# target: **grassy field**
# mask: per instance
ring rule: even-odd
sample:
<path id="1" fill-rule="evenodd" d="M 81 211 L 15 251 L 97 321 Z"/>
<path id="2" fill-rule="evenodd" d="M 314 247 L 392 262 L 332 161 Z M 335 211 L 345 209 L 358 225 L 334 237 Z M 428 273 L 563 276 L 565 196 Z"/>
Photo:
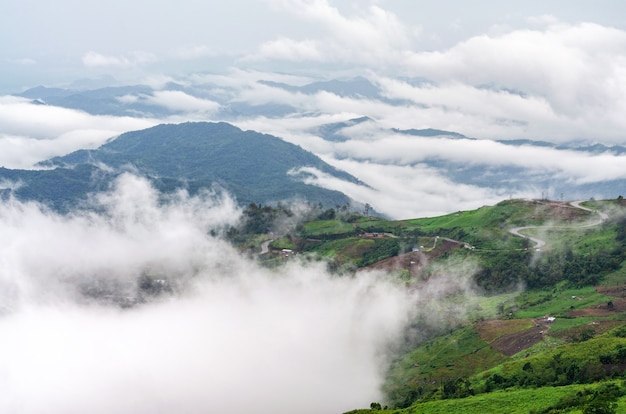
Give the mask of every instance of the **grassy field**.
<path id="1" fill-rule="evenodd" d="M 510 200 L 501 202 L 494 206 L 487 206 L 471 211 L 462 211 L 438 217 L 413 219 L 404 221 L 407 225 L 423 228 L 426 232 L 438 229 L 448 229 L 456 227 L 465 228 L 485 228 L 489 227 L 504 228 L 532 225 L 540 225 L 546 222 L 566 222 L 559 209 L 555 209 L 546 203 L 535 202 L 531 203 L 521 200 Z M 592 213 L 576 210 L 576 220 L 586 219 Z"/>
<path id="2" fill-rule="evenodd" d="M 275 240 L 270 243 L 270 247 L 274 249 L 289 249 L 293 250 L 296 249 L 296 246 L 292 239 L 286 237 L 282 237 L 282 238 Z"/>
<path id="3" fill-rule="evenodd" d="M 344 222 L 340 220 L 335 219 L 333 220 L 320 220 L 308 222 L 303 225 L 303 230 L 302 232 L 305 237 L 315 237 L 333 235 L 339 235 L 352 233 L 354 231 L 353 226 L 349 223 Z"/>
<path id="4" fill-rule="evenodd" d="M 437 414 L 460 413 L 468 414 L 509 413 L 527 414 L 532 411 L 538 411 L 557 404 L 563 398 L 592 387 L 581 385 L 573 385 L 560 387 L 547 387 L 535 389 L 513 390 L 498 391 L 485 395 L 474 396 L 462 399 L 434 401 L 421 404 L 399 411 L 393 411 L 399 414 Z M 619 405 L 619 413 L 626 413 L 626 403 L 623 399 Z M 580 409 L 559 411 L 563 413 L 583 413 Z"/>
<path id="5" fill-rule="evenodd" d="M 612 286 L 626 284 L 626 265 L 622 264 L 622 266 L 617 270 L 608 274 L 601 283 L 601 285 Z"/>
<path id="6" fill-rule="evenodd" d="M 451 333 L 434 339 L 411 351 L 392 364 L 385 387 L 385 392 L 392 397 L 397 394 L 397 400 L 393 402 L 398 404 L 402 394 L 408 388 L 429 390 L 436 386 L 443 379 L 461 376 L 468 376 L 482 369 L 486 366 L 493 366 L 503 361 L 505 357 L 498 353 L 492 352 L 487 342 L 482 339 L 473 326 L 467 326 Z"/>
<path id="7" fill-rule="evenodd" d="M 315 247 L 315 252 L 323 257 L 330 258 L 339 258 L 343 261 L 354 259 L 360 259 L 362 255 L 374 245 L 374 240 L 367 239 L 356 237 L 351 237 L 335 240 L 330 240 L 322 243 Z"/>
<path id="8" fill-rule="evenodd" d="M 517 301 L 520 308 L 515 314 L 515 318 L 538 318 L 548 316 L 563 316 L 572 310 L 585 308 L 589 306 L 601 304 L 606 304 L 611 298 L 597 292 L 593 286 L 581 288 L 564 288 L 565 284 L 561 283 L 561 288 L 557 287 L 547 292 L 541 290 L 527 291 L 520 295 Z"/>
<path id="9" fill-rule="evenodd" d="M 499 391 L 484 395 L 474 396 L 462 399 L 436 401 L 423 403 L 399 412 L 405 414 L 437 414 L 460 413 L 469 414 L 506 413 L 515 414 L 513 413 L 527 414 L 532 410 L 538 410 L 555 404 L 563 397 L 583 387 L 577 386 L 554 388 L 544 388 L 532 390 L 515 390 Z"/>
<path id="10" fill-rule="evenodd" d="M 490 393 L 460 399 L 431 401 L 418 404 L 405 409 L 385 410 L 358 410 L 350 411 L 349 414 L 384 413 L 403 414 L 448 414 L 453 413 L 474 414 L 528 414 L 532 412 L 538 412 L 548 407 L 556 405 L 560 400 L 585 391 L 595 389 L 597 385 L 577 385 L 557 387 L 547 387 L 535 389 L 514 389 L 497 391 Z M 626 397 L 622 397 L 618 401 L 616 414 L 626 414 Z M 559 413 L 582 414 L 582 408 L 554 411 Z M 619 385 L 621 381 L 608 382 Z"/>

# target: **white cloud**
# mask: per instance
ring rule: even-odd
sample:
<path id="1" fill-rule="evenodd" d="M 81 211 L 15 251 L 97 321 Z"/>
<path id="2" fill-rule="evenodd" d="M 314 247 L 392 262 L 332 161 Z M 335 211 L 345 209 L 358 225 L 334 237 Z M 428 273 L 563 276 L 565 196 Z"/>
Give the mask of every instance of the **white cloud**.
<path id="1" fill-rule="evenodd" d="M 136 95 L 127 94 L 125 95 L 116 97 L 115 99 L 122 104 L 132 104 L 138 102 L 140 99 L 140 97 Z"/>
<path id="2" fill-rule="evenodd" d="M 108 56 L 92 51 L 88 51 L 82 58 L 82 62 L 86 67 L 95 68 L 101 67 L 122 68 L 127 68 L 153 62 L 157 60 L 156 56 L 152 53 L 140 51 L 134 52 L 126 56 Z"/>
<path id="3" fill-rule="evenodd" d="M 326 0 L 307 1 L 301 0 L 279 0 L 270 2 L 277 9 L 288 12 L 314 25 L 316 30 L 321 30 L 320 38 L 316 40 L 296 41 L 284 37 L 262 45 L 260 50 L 253 58 L 273 58 L 277 56 L 282 59 L 289 58 L 299 61 L 305 58 L 316 61 L 322 59 L 330 61 L 357 63 L 365 62 L 369 64 L 388 63 L 395 58 L 400 58 L 405 51 L 410 49 L 419 33 L 418 28 L 408 26 L 401 22 L 395 14 L 376 5 L 370 5 L 349 16 L 344 15 L 339 9 L 333 6 Z"/>
<path id="4" fill-rule="evenodd" d="M 102 144 L 109 138 L 131 130 L 143 129 L 155 125 L 154 120 L 125 117 L 103 116 L 95 116 L 80 111 L 47 105 L 32 104 L 28 99 L 6 96 L 0 96 L 0 145 L 3 149 L 0 153 L 0 165 L 9 168 L 32 168 L 34 163 L 59 155 L 63 155 L 76 150 L 86 148 L 94 148 Z"/>
<path id="5" fill-rule="evenodd" d="M 310 182 L 323 187 L 338 190 L 363 203 L 368 202 L 381 212 L 394 218 L 405 218 L 438 215 L 458 210 L 472 209 L 487 204 L 493 204 L 510 197 L 533 197 L 542 192 L 530 180 L 517 190 L 512 190 L 506 181 L 491 188 L 460 184 L 446 177 L 448 173 L 425 165 L 430 161 L 442 161 L 465 167 L 480 165 L 489 168 L 519 167 L 525 170 L 529 177 L 550 177 L 575 185 L 579 185 L 626 178 L 626 156 L 609 153 L 598 154 L 536 146 L 513 146 L 489 140 L 458 139 L 419 137 L 391 132 L 391 128 L 406 121 L 396 116 L 402 112 L 408 117 L 410 108 L 389 107 L 395 109 L 396 117 L 358 124 L 341 130 L 346 141 L 332 143 L 314 135 L 315 128 L 325 124 L 345 121 L 357 115 L 341 112 L 284 119 L 260 118 L 239 122 L 239 127 L 254 129 L 276 135 L 316 153 L 333 166 L 348 172 L 368 184 L 370 188 L 342 181 L 315 171 L 310 171 L 314 177 Z M 433 124 L 416 125 L 421 120 L 408 118 L 417 128 L 429 127 Z M 367 101 L 351 107 L 367 109 Z M 341 98 L 334 96 L 335 102 L 342 102 Z M 384 117 L 384 110 L 375 113 Z"/>
<path id="6" fill-rule="evenodd" d="M 626 156 L 607 153 L 595 154 L 578 151 L 532 146 L 513 146 L 488 140 L 475 140 L 417 137 L 387 133 L 365 142 L 354 139 L 334 145 L 334 155 L 342 158 L 346 157 L 398 166 L 409 166 L 431 160 L 443 160 L 466 166 L 477 165 L 501 167 L 521 167 L 533 172 L 541 172 L 548 173 L 562 179 L 580 184 L 619 179 L 626 179 L 626 171 L 623 167 L 626 163 Z"/>
<path id="7" fill-rule="evenodd" d="M 338 179 L 310 168 L 302 169 L 314 176 L 307 179 L 308 183 L 343 192 L 352 198 L 363 203 L 369 203 L 378 212 L 395 219 L 408 219 L 418 217 L 429 217 L 447 214 L 453 211 L 474 209 L 484 205 L 493 205 L 512 194 L 505 189 L 492 189 L 456 183 L 446 177 L 440 172 L 423 164 L 411 165 L 394 165 L 348 159 L 332 159 L 324 157 L 327 162 L 361 179 L 367 186 L 358 185 Z M 527 198 L 530 192 L 521 192 L 514 195 Z"/>
<path id="8" fill-rule="evenodd" d="M 626 109 L 623 97 L 626 90 L 626 32 L 620 30 L 589 23 L 575 25 L 553 24 L 542 30 L 516 30 L 497 36 L 482 35 L 471 38 L 446 51 L 413 54 L 409 62 L 419 73 L 444 84 L 455 82 L 465 84 L 468 88 L 483 85 L 492 85 L 497 88 L 519 91 L 526 95 L 524 99 L 545 101 L 554 115 L 550 121 L 556 125 L 564 123 L 575 124 L 579 122 L 597 126 L 602 133 L 612 133 L 618 128 L 624 128 L 621 113 Z M 566 134 L 571 138 L 574 132 L 570 129 Z M 585 138 L 589 137 L 589 131 L 585 131 Z M 532 122 L 532 118 L 522 119 Z"/>
<path id="9" fill-rule="evenodd" d="M 255 85 L 261 80 L 283 83 L 299 86 L 306 85 L 316 79 L 306 75 L 285 73 L 286 72 L 270 72 L 232 67 L 224 74 L 196 73 L 190 75 L 186 78 L 195 85 L 201 86 L 208 83 L 225 88 L 229 88 L 244 89 Z"/>
<path id="10" fill-rule="evenodd" d="M 162 106 L 173 111 L 180 111 L 186 113 L 187 115 L 198 114 L 211 114 L 217 111 L 220 107 L 219 103 L 209 100 L 195 97 L 184 92 L 180 91 L 155 91 L 152 95 L 145 98 L 148 102 L 157 105 Z"/>
<path id="11" fill-rule="evenodd" d="M 1 411 L 23 413 L 150 413 L 161 410 L 183 412 L 247 412 L 258 410 L 280 413 L 343 412 L 378 400 L 389 345 L 400 338 L 418 299 L 440 305 L 442 295 L 413 293 L 412 298 L 405 289 L 379 274 L 361 274 L 356 277 L 332 277 L 322 265 L 294 263 L 272 271 L 240 256 L 230 245 L 208 235 L 210 230 L 235 221 L 239 216 L 230 199 L 211 195 L 192 198 L 182 192 L 163 204 L 145 180 L 123 175 L 114 192 L 99 197 L 100 214 L 76 211 L 67 217 L 48 214 L 32 204 L 0 202 L 0 229 L 4 241 L 0 247 L 0 290 L 2 310 L 0 325 Z M 178 293 L 155 298 L 128 310 L 90 299 L 89 293 L 98 286 L 107 298 L 138 294 L 138 278 L 145 274 L 168 279 Z"/>
<path id="12" fill-rule="evenodd" d="M 272 1 L 276 9 L 288 12 L 304 23 L 315 25 L 314 35 L 309 34 L 305 40 L 285 36 L 263 44 L 253 58 L 309 60 L 313 66 L 320 62 L 362 68 L 370 78 L 423 77 L 433 80 L 432 84 L 415 87 L 398 81 L 395 91 L 388 90 L 390 97 L 406 97 L 422 108 L 412 107 L 416 120 L 435 120 L 440 128 L 443 121 L 466 134 L 484 138 L 527 138 L 563 142 L 578 140 L 618 143 L 623 141 L 622 132 L 626 126 L 623 114 L 626 110 L 626 31 L 593 23 L 565 23 L 550 15 L 528 18 L 534 26 L 530 29 L 519 29 L 502 25 L 488 33 L 470 37 L 447 49 L 428 51 L 419 50 L 418 35 L 395 14 L 376 5 L 343 11 L 326 1 Z M 389 82 L 382 81 L 382 86 L 390 88 Z"/>
<path id="13" fill-rule="evenodd" d="M 269 41 L 261 45 L 259 50 L 258 57 L 249 57 L 253 60 L 257 58 L 272 59 L 298 61 L 317 61 L 322 60 L 322 55 L 316 42 L 311 40 L 297 41 L 285 37 Z"/>
<path id="14" fill-rule="evenodd" d="M 368 70 L 367 77 L 379 87 L 382 95 L 398 102 L 390 103 L 377 100 L 343 97 L 323 91 L 310 95 L 288 91 L 251 81 L 234 93 L 234 101 L 257 104 L 270 103 L 280 103 L 293 106 L 302 112 L 327 114 L 340 113 L 351 113 L 357 116 L 368 115 L 387 127 L 404 129 L 428 127 L 453 131 L 481 139 L 511 139 L 524 138 L 548 141 L 557 143 L 586 141 L 591 143 L 618 144 L 623 142 L 623 131 L 626 126 L 626 120 L 620 116 L 621 100 L 607 97 L 604 104 L 606 112 L 597 113 L 601 108 L 595 108 L 587 112 L 572 107 L 568 112 L 579 111 L 579 114 L 567 113 L 557 108 L 547 95 L 493 85 L 473 84 L 459 80 L 424 83 L 410 83 L 393 77 L 383 76 Z"/>

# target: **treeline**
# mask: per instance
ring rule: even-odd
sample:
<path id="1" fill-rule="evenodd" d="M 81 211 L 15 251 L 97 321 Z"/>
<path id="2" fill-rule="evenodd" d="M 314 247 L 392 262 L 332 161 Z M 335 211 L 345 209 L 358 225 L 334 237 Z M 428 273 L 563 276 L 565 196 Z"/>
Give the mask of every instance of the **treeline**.
<path id="1" fill-rule="evenodd" d="M 547 255 L 534 266 L 529 268 L 529 272 L 523 279 L 529 287 L 536 288 L 548 286 L 552 286 L 561 281 L 566 280 L 578 287 L 597 284 L 606 273 L 617 270 L 624 259 L 624 248 L 623 247 L 609 251 L 603 250 L 593 254 L 585 256 L 581 255 L 576 255 L 569 249 L 559 252 Z"/>
<path id="2" fill-rule="evenodd" d="M 570 344 L 561 351 L 548 355 L 544 355 L 530 359 L 524 362 L 520 361 L 512 363 L 508 369 L 493 373 L 485 379 L 483 383 L 477 386 L 476 393 L 481 393 L 514 387 L 525 388 L 535 388 L 549 386 L 561 386 L 575 384 L 587 384 L 610 379 L 623 379 L 626 369 L 626 344 L 623 339 L 626 335 L 626 327 L 622 326 L 607 334 L 597 338 L 593 338 L 593 332 L 587 335 L 581 334 L 576 343 Z"/>
<path id="3" fill-rule="evenodd" d="M 538 411 L 531 410 L 529 414 L 552 414 L 564 412 L 569 412 L 575 409 L 581 409 L 583 414 L 613 414 L 617 412 L 617 401 L 621 396 L 626 395 L 626 391 L 624 387 L 612 382 L 604 383 L 595 388 L 585 388 L 579 391 L 573 392 L 559 399 L 557 403 Z"/>
<path id="4" fill-rule="evenodd" d="M 590 336 L 581 336 L 578 343 L 572 344 L 567 348 L 559 352 L 514 362 L 504 369 L 479 378 L 458 377 L 441 379 L 434 384 L 419 386 L 410 390 L 402 396 L 398 395 L 391 399 L 392 405 L 397 408 L 405 408 L 419 401 L 464 398 L 475 395 L 513 388 L 521 389 L 562 386 L 578 384 L 590 384 L 606 381 L 623 380 L 626 368 L 626 345 L 622 339 L 626 334 L 626 328 L 622 327 L 605 336 L 594 339 Z M 578 408 L 584 413 L 613 413 L 616 406 L 614 402 L 620 397 L 626 394 L 626 389 L 614 382 L 605 382 L 594 388 L 584 388 L 562 398 L 557 403 L 533 414 L 541 414 L 563 412 Z M 608 411 L 592 411 L 602 409 Z M 591 341 L 588 346 L 585 341 Z"/>
<path id="5" fill-rule="evenodd" d="M 540 288 L 551 287 L 560 282 L 566 281 L 574 286 L 579 287 L 597 284 L 605 274 L 618 269 L 625 258 L 625 249 L 623 245 L 610 251 L 602 250 L 592 255 L 576 255 L 568 248 L 558 251 L 543 252 L 539 258 L 535 260 L 533 252 L 523 251 L 481 253 L 481 268 L 475 276 L 476 283 L 486 291 L 495 292 L 506 290 L 523 281 L 528 288 Z"/>

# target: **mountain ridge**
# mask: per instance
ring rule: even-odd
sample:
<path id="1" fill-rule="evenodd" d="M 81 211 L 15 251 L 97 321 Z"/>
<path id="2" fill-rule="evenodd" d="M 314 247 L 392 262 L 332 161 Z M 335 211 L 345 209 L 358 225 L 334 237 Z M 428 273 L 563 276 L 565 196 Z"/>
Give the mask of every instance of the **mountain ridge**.
<path id="1" fill-rule="evenodd" d="M 143 130 L 124 133 L 93 150 L 78 150 L 67 155 L 50 159 L 39 164 L 45 170 L 31 171 L 1 169 L 0 178 L 24 184 L 12 192 L 19 198 L 42 201 L 58 208 L 85 196 L 88 192 L 101 190 L 109 182 L 122 172 L 132 170 L 151 179 L 158 189 L 165 192 L 184 187 L 192 193 L 204 187 L 210 187 L 217 183 L 230 193 L 241 203 L 272 203 L 292 199 L 300 199 L 328 206 L 349 204 L 353 201 L 342 193 L 303 183 L 300 176 L 294 176 L 293 172 L 302 167 L 311 167 L 340 179 L 361 184 L 356 178 L 327 164 L 312 153 L 277 137 L 252 131 L 244 131 L 228 123 L 190 122 L 181 124 L 163 124 Z M 42 188 L 41 183 L 50 181 L 53 176 L 57 181 L 54 187 L 58 192 L 57 196 L 48 188 Z M 93 176 L 98 176 L 101 180 L 94 180 Z"/>

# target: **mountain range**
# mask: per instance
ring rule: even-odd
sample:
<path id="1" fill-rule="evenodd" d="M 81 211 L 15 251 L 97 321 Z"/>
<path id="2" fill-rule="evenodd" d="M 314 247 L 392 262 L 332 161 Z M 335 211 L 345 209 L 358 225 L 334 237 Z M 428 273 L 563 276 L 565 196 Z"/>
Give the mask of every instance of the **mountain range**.
<path id="1" fill-rule="evenodd" d="M 352 202 L 345 194 L 303 183 L 306 173 L 298 172 L 300 167 L 311 167 L 340 179 L 355 183 L 359 182 L 356 178 L 329 165 L 310 152 L 273 136 L 250 131 L 244 131 L 230 124 L 200 122 L 177 124 L 163 124 L 148 129 L 126 133 L 114 138 L 95 150 L 81 150 L 40 163 L 40 170 L 22 170 L 0 169 L 0 181 L 14 183 L 2 190 L 6 197 L 10 192 L 20 199 L 43 202 L 57 209 L 64 210 L 90 193 L 108 188 L 112 180 L 124 171 L 131 171 L 149 178 L 158 189 L 165 192 L 184 187 L 193 194 L 201 188 L 210 188 L 216 184 L 226 190 L 241 203 L 274 203 L 279 201 L 299 199 L 326 206 L 346 205 Z"/>
<path id="2" fill-rule="evenodd" d="M 287 130 L 303 148 L 318 154 L 322 147 L 328 161 L 347 159 L 361 163 L 363 169 L 376 167 L 381 169 L 401 167 L 414 170 L 415 176 L 423 177 L 425 172 L 454 186 L 461 186 L 499 197 L 545 197 L 572 199 L 612 198 L 625 192 L 626 180 L 615 165 L 604 178 L 582 179 L 585 167 L 598 170 L 599 159 L 605 157 L 611 164 L 617 164 L 626 151 L 624 146 L 585 142 L 554 143 L 538 139 L 485 139 L 469 136 L 459 131 L 429 128 L 423 119 L 415 122 L 416 129 L 409 123 L 399 128 L 372 114 L 367 105 L 405 106 L 403 102 L 387 98 L 382 86 L 363 77 L 317 81 L 302 85 L 260 79 L 254 83 L 265 96 L 260 99 L 246 99 L 242 91 L 231 85 L 220 85 L 217 80 L 208 77 L 194 86 L 171 82 L 157 88 L 145 85 L 115 86 L 87 89 L 83 87 L 65 88 L 36 87 L 17 94 L 35 104 L 77 109 L 91 114 L 179 120 L 192 111 L 191 119 L 217 119 L 236 124 L 253 120 L 254 128 L 260 130 Z M 184 162 L 196 156 L 202 157 L 213 166 L 221 164 L 210 155 L 217 147 L 192 149 L 197 143 L 190 136 L 201 132 L 187 127 L 190 147 L 184 147 L 193 157 L 179 154 L 181 141 L 171 141 L 175 149 L 163 147 L 168 152 L 157 157 L 158 148 L 144 149 L 123 157 L 118 146 L 127 139 L 125 133 L 117 143 L 110 142 L 97 151 L 80 152 L 43 163 L 44 168 L 58 168 L 53 172 L 0 170 L 0 177 L 25 184 L 15 193 L 30 199 L 46 199 L 56 206 L 87 192 L 106 188 L 110 172 L 98 167 L 98 163 L 136 167 L 154 180 L 158 188 L 186 185 L 192 190 L 218 181 L 243 201 L 266 202 L 298 193 L 311 201 L 321 188 L 308 186 L 289 190 L 295 178 L 285 176 L 286 171 L 320 162 L 303 164 L 297 157 L 280 169 L 280 179 L 260 182 L 257 174 L 290 147 L 278 145 L 269 153 L 252 148 L 248 154 L 234 152 L 216 153 L 216 159 L 230 159 L 232 172 L 207 170 L 200 175 Z M 331 118 L 315 109 L 315 99 L 340 98 L 357 104 L 353 113 L 346 113 L 343 119 L 337 113 Z M 388 157 L 366 149 L 377 142 L 400 140 L 404 149 L 386 147 L 390 152 Z M 192 100 L 207 112 L 198 113 L 172 104 L 179 98 Z M 328 205 L 344 204 L 349 197 L 325 194 L 318 202 Z M 389 188 L 409 188 L 410 182 L 389 174 Z M 403 198 L 421 197 L 440 190 L 427 189 L 421 192 L 404 191 Z M 63 180 L 63 198 L 53 195 L 60 187 L 56 179 Z M 351 174 L 366 182 L 366 173 L 361 177 L 359 168 L 352 168 Z M 104 184 L 88 180 L 89 175 L 106 179 Z M 373 196 L 359 202 L 377 205 L 377 199 Z M 499 160 L 502 151 L 509 151 L 509 162 Z M 256 167 L 251 167 L 259 156 L 267 157 Z M 405 80 L 409 84 L 428 82 L 423 79 Z M 266 193 L 260 186 L 269 184 L 275 187 Z M 385 193 L 378 183 L 371 182 L 376 191 Z M 539 150 L 545 151 L 542 160 L 535 162 Z M 571 158 L 570 163 L 546 161 Z M 584 164 L 572 174 L 573 163 Z M 288 181 L 288 187 L 276 184 L 283 179 Z M 593 167 L 584 160 L 596 160 Z M 456 204 L 453 195 L 447 204 Z M 161 128 L 148 132 L 160 134 Z M 465 150 L 455 150 L 457 145 Z"/>

